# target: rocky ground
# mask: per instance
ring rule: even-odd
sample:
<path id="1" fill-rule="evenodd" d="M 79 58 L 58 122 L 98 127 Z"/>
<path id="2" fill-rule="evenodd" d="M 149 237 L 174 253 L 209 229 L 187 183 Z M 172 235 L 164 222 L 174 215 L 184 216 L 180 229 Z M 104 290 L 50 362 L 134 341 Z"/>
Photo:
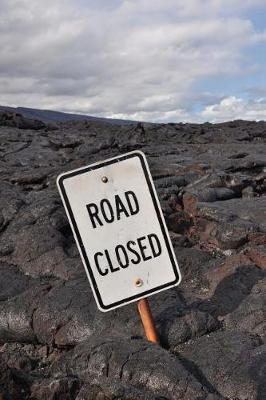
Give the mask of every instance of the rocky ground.
<path id="1" fill-rule="evenodd" d="M 28 120 L 18 115 L 4 112 L 0 114 L 0 205 L 0 399 L 93 400 L 135 399 L 214 400 L 266 400 L 266 146 L 266 123 L 237 121 L 219 124 L 139 124 L 124 126 L 87 122 L 46 125 L 41 122 Z M 57 174 L 116 155 L 140 148 L 147 156 L 184 280 L 180 286 L 149 298 L 162 345 L 150 344 L 144 336 L 135 303 L 105 314 L 97 310 L 55 183 Z"/>

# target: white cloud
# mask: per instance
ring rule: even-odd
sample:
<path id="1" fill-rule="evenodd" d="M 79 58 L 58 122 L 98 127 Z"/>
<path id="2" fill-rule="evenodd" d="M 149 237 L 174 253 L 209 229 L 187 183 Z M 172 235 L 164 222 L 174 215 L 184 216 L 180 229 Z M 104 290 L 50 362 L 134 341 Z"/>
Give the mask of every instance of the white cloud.
<path id="1" fill-rule="evenodd" d="M 221 122 L 225 120 L 233 120 L 237 119 L 252 120 L 266 120 L 266 97 L 253 100 L 246 100 L 233 96 L 222 99 L 218 104 L 208 105 L 199 115 L 199 119 L 201 120 L 217 122 Z"/>
<path id="2" fill-rule="evenodd" d="M 2 0 L 1 5 L 2 18 L 0 22 L 0 104 L 37 107 L 107 116 L 163 121 L 175 120 L 189 117 L 194 83 L 211 76 L 230 76 L 248 73 L 254 65 L 243 57 L 243 50 L 247 47 L 266 40 L 266 32 L 257 32 L 251 22 L 241 14 L 249 7 L 265 6 L 265 1 L 231 0 L 164 0 L 136 0 L 114 1 L 111 8 L 109 0 L 94 1 L 54 0 L 41 1 L 35 0 Z"/>

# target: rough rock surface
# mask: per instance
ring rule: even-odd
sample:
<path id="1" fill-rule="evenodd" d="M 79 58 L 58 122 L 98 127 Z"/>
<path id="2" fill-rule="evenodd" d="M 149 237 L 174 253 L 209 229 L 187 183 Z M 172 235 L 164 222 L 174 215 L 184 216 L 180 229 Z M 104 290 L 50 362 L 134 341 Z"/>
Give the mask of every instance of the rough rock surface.
<path id="1" fill-rule="evenodd" d="M 148 124 L 116 125 L 85 121 L 50 125 L 27 119 L 18 114 L 1 112 L 0 117 L 0 328 L 0 399 L 33 400 L 151 399 L 214 400 L 266 400 L 266 394 L 266 192 L 266 123 L 237 121 L 219 124 Z M 97 310 L 55 183 L 57 174 L 117 155 L 140 148 L 147 156 L 170 234 L 183 276 L 181 286 L 149 298 L 162 347 L 147 342 L 134 304 L 104 314 Z"/>

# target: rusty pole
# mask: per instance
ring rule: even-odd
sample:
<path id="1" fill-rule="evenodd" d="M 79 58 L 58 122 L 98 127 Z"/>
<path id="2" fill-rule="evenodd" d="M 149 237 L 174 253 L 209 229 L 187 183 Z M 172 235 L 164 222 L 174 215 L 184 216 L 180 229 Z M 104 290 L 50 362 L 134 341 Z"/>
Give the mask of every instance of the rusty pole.
<path id="1" fill-rule="evenodd" d="M 137 305 L 138 309 L 141 319 L 146 336 L 149 341 L 159 344 L 159 339 L 156 330 L 152 314 L 149 305 L 148 300 L 145 298 L 138 300 Z"/>

